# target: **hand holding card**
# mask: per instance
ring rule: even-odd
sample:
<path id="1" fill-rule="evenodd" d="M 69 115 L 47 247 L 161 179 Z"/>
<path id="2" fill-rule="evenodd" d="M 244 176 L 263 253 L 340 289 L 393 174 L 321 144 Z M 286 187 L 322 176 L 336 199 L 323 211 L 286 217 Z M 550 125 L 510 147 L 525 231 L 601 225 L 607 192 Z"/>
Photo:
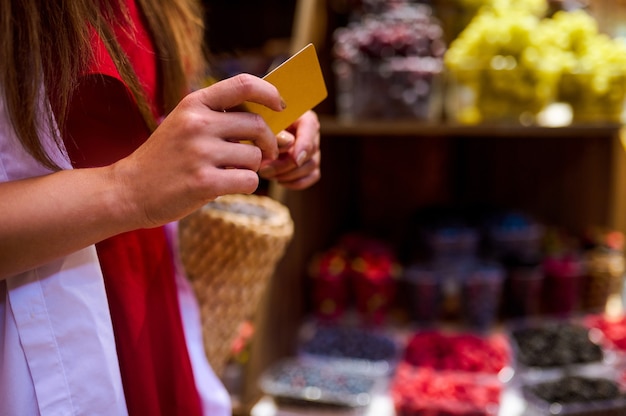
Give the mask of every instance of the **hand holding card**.
<path id="1" fill-rule="evenodd" d="M 315 49 L 313 44 L 309 44 L 269 73 L 264 78 L 278 89 L 283 99 L 287 105 L 286 109 L 280 112 L 276 112 L 256 103 L 246 102 L 243 107 L 248 111 L 261 115 L 273 132 L 277 134 L 288 127 L 307 111 L 312 109 L 327 97 L 327 90 Z"/>

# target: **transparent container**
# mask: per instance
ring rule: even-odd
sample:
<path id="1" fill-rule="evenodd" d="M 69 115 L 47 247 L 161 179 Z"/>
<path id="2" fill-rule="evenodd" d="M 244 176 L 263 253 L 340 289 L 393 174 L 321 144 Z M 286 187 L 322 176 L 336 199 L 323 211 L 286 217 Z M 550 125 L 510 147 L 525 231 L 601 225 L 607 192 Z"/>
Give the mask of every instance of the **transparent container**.
<path id="1" fill-rule="evenodd" d="M 493 327 L 499 316 L 500 306 L 504 283 L 505 274 L 504 269 L 499 265 L 494 263 L 492 264 L 481 264 L 472 269 L 461 279 L 461 290 L 462 316 L 466 324 L 471 328 L 480 331 L 488 331 Z"/>
<path id="2" fill-rule="evenodd" d="M 421 368 L 403 364 L 398 369 L 392 382 L 391 391 L 396 416 L 495 416 L 499 415 L 503 385 L 494 375 L 453 371 L 440 371 L 427 368 Z"/>
<path id="3" fill-rule="evenodd" d="M 551 319 L 540 317 L 508 322 L 507 328 L 514 357 L 515 373 L 519 380 L 525 383 L 533 383 L 555 378 L 568 374 L 578 372 L 602 372 L 605 368 L 614 366 L 617 362 L 616 353 L 606 350 L 601 341 L 590 328 L 574 319 Z"/>
<path id="4" fill-rule="evenodd" d="M 441 317 L 443 298 L 443 278 L 432 266 L 414 264 L 406 269 L 404 273 L 404 280 L 408 283 L 409 297 L 409 311 L 412 318 L 418 325 L 430 327 L 436 324 Z"/>
<path id="5" fill-rule="evenodd" d="M 611 296 L 618 295 L 622 293 L 625 268 L 625 260 L 623 251 L 610 249 L 603 247 L 598 247 L 587 252 L 585 256 L 586 264 L 586 274 L 583 282 L 582 299 L 582 308 L 587 311 L 600 312 L 605 310 L 608 301 Z"/>
<path id="6" fill-rule="evenodd" d="M 345 120 L 388 119 L 410 119 L 422 121 L 440 121 L 442 114 L 442 91 L 441 60 L 429 57 L 392 57 L 384 59 L 353 64 L 338 60 L 333 65 L 337 89 L 336 93 L 338 117 Z"/>
<path id="7" fill-rule="evenodd" d="M 318 363 L 307 363 L 294 358 L 284 358 L 271 366 L 261 375 L 259 382 L 261 390 L 266 394 L 276 399 L 295 404 L 326 407 L 331 406 L 348 408 L 362 408 L 370 404 L 374 392 L 377 388 L 376 379 L 362 375 L 345 373 L 329 365 L 325 365 Z"/>
<path id="8" fill-rule="evenodd" d="M 560 375 L 556 377 L 532 383 L 527 383 L 522 386 L 522 394 L 527 403 L 528 412 L 533 415 L 542 416 L 560 415 L 565 416 L 622 416 L 626 414 L 626 393 L 619 372 L 610 367 L 598 368 L 591 369 L 583 369 Z"/>
<path id="9" fill-rule="evenodd" d="M 581 301 L 581 291 L 583 287 L 585 272 L 585 266 L 582 256 L 578 253 L 570 253 L 561 255 L 547 256 L 543 262 L 544 275 L 543 308 L 547 315 L 563 318 L 571 317 L 578 311 Z"/>
<path id="10" fill-rule="evenodd" d="M 331 366 L 346 373 L 352 373 L 375 377 L 384 377 L 389 375 L 394 369 L 397 363 L 400 350 L 396 342 L 386 331 L 361 328 L 344 324 L 334 324 L 330 325 L 311 322 L 307 322 L 300 327 L 298 343 L 298 357 L 304 362 Z"/>

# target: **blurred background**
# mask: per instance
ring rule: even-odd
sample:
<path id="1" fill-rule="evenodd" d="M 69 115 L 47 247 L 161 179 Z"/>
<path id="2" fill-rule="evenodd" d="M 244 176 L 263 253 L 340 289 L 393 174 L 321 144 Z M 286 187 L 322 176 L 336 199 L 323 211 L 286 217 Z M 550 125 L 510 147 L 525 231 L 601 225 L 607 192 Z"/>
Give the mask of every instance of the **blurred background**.
<path id="1" fill-rule="evenodd" d="M 322 180 L 307 191 L 291 192 L 263 183 L 258 193 L 272 196 L 288 206 L 295 223 L 295 234 L 267 289 L 260 309 L 240 325 L 223 378 L 232 395 L 236 414 L 267 415 L 557 415 L 626 415 L 626 317 L 623 312 L 624 236 L 626 229 L 626 160 L 623 146 L 626 90 L 626 0 L 456 0 L 408 1 L 357 0 L 289 1 L 205 0 L 207 33 L 213 77 L 224 78 L 244 71 L 261 76 L 309 42 L 315 45 L 330 96 L 316 108 L 321 120 Z"/>

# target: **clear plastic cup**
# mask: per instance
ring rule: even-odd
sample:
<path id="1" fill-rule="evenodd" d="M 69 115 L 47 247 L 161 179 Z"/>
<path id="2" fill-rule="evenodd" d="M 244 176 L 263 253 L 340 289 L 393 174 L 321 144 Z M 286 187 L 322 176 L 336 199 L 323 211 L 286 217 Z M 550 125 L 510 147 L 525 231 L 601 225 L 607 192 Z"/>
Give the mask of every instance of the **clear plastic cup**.
<path id="1" fill-rule="evenodd" d="M 424 265 L 413 265 L 405 270 L 404 277 L 410 291 L 409 296 L 409 312 L 412 318 L 421 326 L 432 326 L 437 322 L 441 314 L 443 293 L 441 276 L 431 267 Z"/>
<path id="2" fill-rule="evenodd" d="M 505 271 L 499 264 L 493 263 L 494 264 L 480 264 L 468 272 L 461 281 L 462 307 L 462 316 L 468 326 L 472 329 L 483 331 L 489 330 L 495 323 L 499 316 L 499 311 L 503 284 L 505 276 Z"/>

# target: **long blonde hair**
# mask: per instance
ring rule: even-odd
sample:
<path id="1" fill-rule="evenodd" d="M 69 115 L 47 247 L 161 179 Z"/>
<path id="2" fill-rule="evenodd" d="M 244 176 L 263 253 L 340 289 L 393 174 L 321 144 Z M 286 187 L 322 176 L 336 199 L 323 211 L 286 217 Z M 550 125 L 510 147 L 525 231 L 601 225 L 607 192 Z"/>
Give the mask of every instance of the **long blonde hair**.
<path id="1" fill-rule="evenodd" d="M 91 28 L 102 38 L 122 78 L 129 87 L 149 128 L 154 130 L 156 123 L 136 75 L 126 56 L 112 34 L 111 23 L 120 16 L 119 9 L 126 12 L 121 14 L 128 24 L 132 24 L 128 15 L 124 0 L 0 0 L 0 83 L 10 118 L 24 148 L 43 165 L 54 169 L 58 168 L 46 153 L 41 143 L 38 121 L 41 97 L 44 92 L 49 105 L 46 115 L 51 134 L 60 146 L 61 140 L 57 131 L 63 131 L 69 100 L 82 71 L 91 58 L 90 33 Z M 149 31 L 153 37 L 163 82 L 162 97 L 166 113 L 172 110 L 180 99 L 205 72 L 204 33 L 202 8 L 198 0 L 137 0 L 137 5 L 146 17 Z"/>

